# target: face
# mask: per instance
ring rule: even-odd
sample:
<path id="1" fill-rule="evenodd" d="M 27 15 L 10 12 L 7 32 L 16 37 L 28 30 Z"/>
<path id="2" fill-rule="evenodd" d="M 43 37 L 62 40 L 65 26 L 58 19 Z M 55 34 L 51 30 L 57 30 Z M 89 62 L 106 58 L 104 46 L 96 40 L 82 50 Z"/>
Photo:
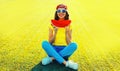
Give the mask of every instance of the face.
<path id="1" fill-rule="evenodd" d="M 58 7 L 57 14 L 60 19 L 64 19 L 64 18 L 66 15 L 66 10 L 63 8 L 59 8 Z"/>

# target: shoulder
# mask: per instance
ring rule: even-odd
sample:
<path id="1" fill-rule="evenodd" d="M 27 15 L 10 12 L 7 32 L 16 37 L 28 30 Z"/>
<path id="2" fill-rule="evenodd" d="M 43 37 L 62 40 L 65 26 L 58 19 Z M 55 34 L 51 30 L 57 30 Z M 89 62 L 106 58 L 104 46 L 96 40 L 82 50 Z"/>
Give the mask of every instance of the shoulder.
<path id="1" fill-rule="evenodd" d="M 67 26 L 70 30 L 72 29 L 72 25 L 70 24 L 71 25 Z"/>
<path id="2" fill-rule="evenodd" d="M 51 23 L 49 26 L 50 29 L 53 29 L 54 27 Z"/>

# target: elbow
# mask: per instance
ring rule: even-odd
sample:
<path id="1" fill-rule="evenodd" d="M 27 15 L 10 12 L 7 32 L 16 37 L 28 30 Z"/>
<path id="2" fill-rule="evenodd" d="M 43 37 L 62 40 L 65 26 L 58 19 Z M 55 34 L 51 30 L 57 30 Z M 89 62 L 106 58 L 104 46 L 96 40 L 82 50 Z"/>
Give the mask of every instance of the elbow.
<path id="1" fill-rule="evenodd" d="M 71 39 L 70 38 L 66 38 L 67 45 L 68 44 L 72 43 L 71 42 Z"/>

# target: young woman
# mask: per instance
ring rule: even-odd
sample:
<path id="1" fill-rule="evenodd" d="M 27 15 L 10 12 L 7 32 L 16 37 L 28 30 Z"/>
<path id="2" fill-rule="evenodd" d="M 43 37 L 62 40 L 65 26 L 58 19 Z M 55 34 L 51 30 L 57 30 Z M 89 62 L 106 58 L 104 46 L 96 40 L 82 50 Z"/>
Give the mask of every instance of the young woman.
<path id="1" fill-rule="evenodd" d="M 74 61 L 67 60 L 74 52 L 77 48 L 77 44 L 72 42 L 71 41 L 72 36 L 70 35 L 72 35 L 72 31 L 70 23 L 71 23 L 71 20 L 69 20 L 69 15 L 67 11 L 67 6 L 66 6 L 62 4 L 61 4 L 57 6 L 56 9 L 55 16 L 54 20 L 51 20 L 51 23 L 49 29 L 49 41 L 43 41 L 42 44 L 43 49 L 45 50 L 48 55 L 48 57 L 42 59 L 42 64 L 45 65 L 49 64 L 50 63 L 54 60 L 58 61 L 61 64 L 62 63 L 67 67 L 74 69 L 78 69 L 78 64 L 73 62 Z"/>

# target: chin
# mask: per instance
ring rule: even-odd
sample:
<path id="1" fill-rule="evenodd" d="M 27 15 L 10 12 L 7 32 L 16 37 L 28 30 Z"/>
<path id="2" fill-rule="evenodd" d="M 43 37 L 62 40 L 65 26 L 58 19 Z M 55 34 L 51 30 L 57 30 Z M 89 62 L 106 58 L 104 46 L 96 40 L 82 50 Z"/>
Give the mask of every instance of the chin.
<path id="1" fill-rule="evenodd" d="M 59 15 L 59 18 L 63 19 L 64 17 L 65 16 L 60 17 Z"/>

